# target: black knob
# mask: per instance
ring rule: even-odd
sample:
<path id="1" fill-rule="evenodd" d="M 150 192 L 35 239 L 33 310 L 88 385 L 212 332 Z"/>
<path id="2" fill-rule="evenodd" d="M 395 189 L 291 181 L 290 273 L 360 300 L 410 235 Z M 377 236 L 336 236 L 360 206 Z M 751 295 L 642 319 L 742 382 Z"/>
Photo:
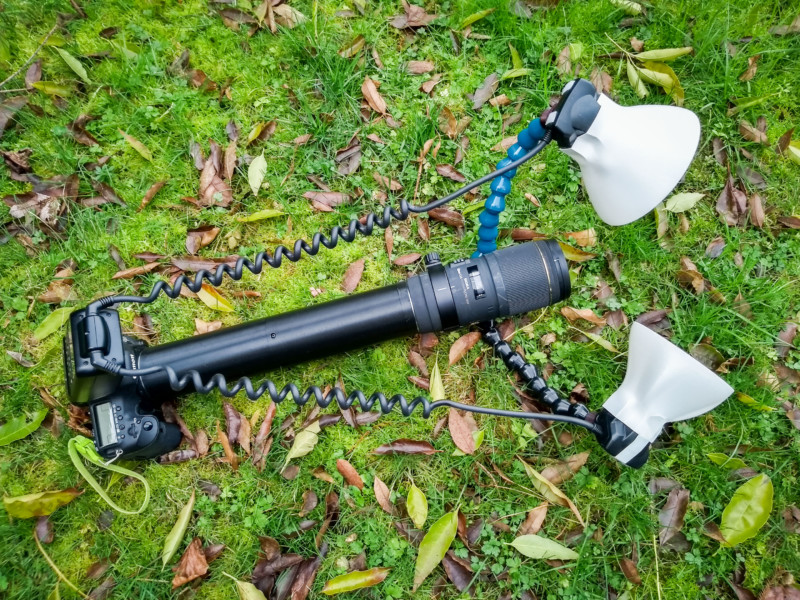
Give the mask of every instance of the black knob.
<path id="1" fill-rule="evenodd" d="M 433 252 L 425 255 L 424 260 L 426 267 L 431 267 L 429 266 L 441 264 L 440 258 L 437 252 Z"/>

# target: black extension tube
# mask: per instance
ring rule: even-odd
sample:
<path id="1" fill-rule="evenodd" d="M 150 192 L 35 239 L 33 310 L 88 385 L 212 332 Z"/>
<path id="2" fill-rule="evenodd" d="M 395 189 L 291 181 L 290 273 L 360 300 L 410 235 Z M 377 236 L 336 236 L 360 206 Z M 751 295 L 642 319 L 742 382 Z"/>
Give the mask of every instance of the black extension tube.
<path id="1" fill-rule="evenodd" d="M 570 294 L 569 274 L 565 258 L 557 242 L 549 240 L 515 245 L 484 256 L 458 260 L 444 267 L 435 253 L 426 256 L 427 271 L 395 285 L 163 345 L 143 348 L 133 360 L 137 369 L 169 364 L 178 374 L 196 369 L 205 381 L 218 372 L 230 380 L 412 334 L 453 329 L 474 323 L 523 313 L 559 302 Z M 177 395 L 170 387 L 166 373 L 162 371 L 142 376 L 139 382 L 142 395 L 158 402 Z M 194 391 L 190 384 L 180 394 Z"/>

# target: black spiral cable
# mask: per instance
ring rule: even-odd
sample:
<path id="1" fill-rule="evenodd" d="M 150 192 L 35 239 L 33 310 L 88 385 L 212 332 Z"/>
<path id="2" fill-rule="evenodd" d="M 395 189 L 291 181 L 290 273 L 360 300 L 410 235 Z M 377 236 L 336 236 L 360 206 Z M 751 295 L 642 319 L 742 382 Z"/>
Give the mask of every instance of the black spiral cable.
<path id="1" fill-rule="evenodd" d="M 240 257 L 232 268 L 229 264 L 221 264 L 213 272 L 203 269 L 196 272 L 192 279 L 182 273 L 172 285 L 163 280 L 156 282 L 148 296 L 137 296 L 121 295 L 104 297 L 93 302 L 87 307 L 88 314 L 96 314 L 97 310 L 122 302 L 139 303 L 143 304 L 152 303 L 162 293 L 173 299 L 179 296 L 181 290 L 184 286 L 195 293 L 200 290 L 204 280 L 215 286 L 220 285 L 225 275 L 236 281 L 241 279 L 246 267 L 252 274 L 259 274 L 267 263 L 272 268 L 280 267 L 284 258 L 292 262 L 298 262 L 302 257 L 304 252 L 310 256 L 315 256 L 323 245 L 326 249 L 334 249 L 341 239 L 349 243 L 353 242 L 357 235 L 370 236 L 376 225 L 386 230 L 393 220 L 406 220 L 410 214 L 427 212 L 448 203 L 474 189 L 518 167 L 538 154 L 552 140 L 549 131 L 540 142 L 520 158 L 468 184 L 448 195 L 421 206 L 410 205 L 405 199 L 401 199 L 399 209 L 388 206 L 384 208 L 380 215 L 373 212 L 367 214 L 363 223 L 358 219 L 352 219 L 345 228 L 337 225 L 331 231 L 329 237 L 319 232 L 314 234 L 310 243 L 302 239 L 295 241 L 291 250 L 283 245 L 277 246 L 272 255 L 265 251 L 258 253 L 252 261 L 246 257 Z"/>
<path id="2" fill-rule="evenodd" d="M 311 385 L 303 392 L 292 382 L 280 388 L 271 380 L 266 379 L 256 387 L 249 377 L 241 377 L 230 388 L 224 374 L 216 373 L 205 383 L 197 370 L 189 370 L 180 376 L 170 365 L 160 365 L 139 370 L 123 368 L 119 363 L 93 356 L 91 360 L 103 363 L 96 366 L 116 375 L 136 377 L 164 371 L 172 389 L 177 392 L 182 391 L 191 384 L 197 393 L 207 394 L 215 390 L 226 397 L 232 397 L 243 391 L 250 400 L 255 401 L 266 394 L 277 405 L 289 397 L 296 405 L 303 406 L 312 399 L 323 409 L 335 402 L 343 410 L 347 410 L 357 403 L 363 412 L 370 411 L 377 405 L 382 414 L 388 414 L 398 405 L 402 414 L 408 418 L 420 406 L 426 419 L 435 408 L 450 407 L 470 412 L 494 416 L 563 422 L 583 427 L 594 433 L 598 427 L 586 418 L 589 413 L 582 405 L 572 404 L 560 398 L 555 390 L 548 387 L 533 365 L 529 364 L 504 341 L 492 323 L 482 326 L 483 338 L 503 360 L 509 368 L 519 374 L 528 389 L 535 397 L 554 409 L 554 414 L 536 413 L 506 410 L 470 405 L 448 400 L 433 401 L 419 395 L 410 401 L 402 394 L 396 394 L 389 397 L 378 391 L 368 396 L 360 390 L 355 390 L 346 395 L 340 387 L 333 387 L 325 394 L 319 386 Z"/>

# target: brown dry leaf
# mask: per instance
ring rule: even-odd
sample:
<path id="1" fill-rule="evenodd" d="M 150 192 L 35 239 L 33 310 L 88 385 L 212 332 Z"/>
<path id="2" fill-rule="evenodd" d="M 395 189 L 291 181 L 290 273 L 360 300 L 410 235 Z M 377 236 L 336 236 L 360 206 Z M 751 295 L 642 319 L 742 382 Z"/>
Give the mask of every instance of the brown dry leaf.
<path id="1" fill-rule="evenodd" d="M 350 197 L 347 193 L 318 191 L 308 191 L 303 194 L 303 197 L 316 203 L 332 208 L 348 202 L 350 201 Z"/>
<path id="2" fill-rule="evenodd" d="M 750 221 L 752 225 L 758 228 L 762 228 L 764 224 L 765 213 L 761 197 L 757 192 L 752 194 L 748 198 L 748 205 L 750 210 L 749 215 Z"/>
<path id="3" fill-rule="evenodd" d="M 620 561 L 620 567 L 624 575 L 630 582 L 636 585 L 640 585 L 642 581 L 635 562 L 628 558 L 622 558 Z"/>
<path id="4" fill-rule="evenodd" d="M 383 176 L 376 172 L 373 172 L 373 179 L 382 187 L 391 191 L 399 191 L 403 189 L 403 186 L 397 181 L 388 177 Z"/>
<path id="5" fill-rule="evenodd" d="M 90 115 L 82 114 L 73 121 L 68 124 L 67 128 L 78 143 L 89 146 L 99 145 L 98 141 L 86 130 L 87 123 L 98 118 Z"/>
<path id="6" fill-rule="evenodd" d="M 337 170 L 340 175 L 349 175 L 359 170 L 362 153 L 361 152 L 361 145 L 359 139 L 354 135 L 346 147 L 338 150 L 334 158 L 337 165 Z M 326 185 L 323 191 L 330 192 Z"/>
<path id="7" fill-rule="evenodd" d="M 450 179 L 457 182 L 462 183 L 466 182 L 466 177 L 452 166 L 453 165 L 447 164 L 436 165 L 436 172 L 443 177 Z"/>
<path id="8" fill-rule="evenodd" d="M 726 180 L 726 183 L 716 203 L 716 211 L 724 218 L 727 225 L 732 226 L 740 226 L 744 224 L 746 218 L 747 196 L 745 192 L 736 185 L 733 177 L 729 174 Z"/>
<path id="9" fill-rule="evenodd" d="M 511 104 L 511 99 L 505 94 L 501 94 L 494 97 L 489 100 L 490 105 L 494 107 L 499 107 L 506 106 Z"/>
<path id="10" fill-rule="evenodd" d="M 717 237 L 710 242 L 707 247 L 705 252 L 706 256 L 713 259 L 719 257 L 724 249 L 726 244 L 725 240 L 721 237 Z"/>
<path id="11" fill-rule="evenodd" d="M 473 96 L 473 110 L 479 110 L 494 95 L 499 85 L 499 79 L 496 73 L 493 72 L 485 78 L 481 85 L 478 87 Z"/>
<path id="12" fill-rule="evenodd" d="M 351 263 L 345 273 L 341 288 L 346 293 L 352 293 L 357 287 L 363 274 L 365 263 L 365 259 L 360 259 L 352 263 Z"/>
<path id="13" fill-rule="evenodd" d="M 30 65 L 26 72 L 25 79 L 25 86 L 28 91 L 32 91 L 36 89 L 32 85 L 38 82 L 41 80 L 42 72 L 42 60 L 37 60 Z"/>
<path id="14" fill-rule="evenodd" d="M 761 144 L 769 145 L 769 142 L 767 136 L 764 132 L 755 127 L 745 120 L 739 122 L 739 132 L 746 140 Z"/>
<path id="15" fill-rule="evenodd" d="M 415 75 L 423 74 L 430 72 L 434 70 L 435 66 L 432 61 L 409 61 L 406 68 L 408 73 Z"/>
<path id="16" fill-rule="evenodd" d="M 391 227 L 387 227 L 384 231 L 384 239 L 386 248 L 387 256 L 391 259 L 394 243 L 393 233 Z"/>
<path id="17" fill-rule="evenodd" d="M 461 228 L 464 226 L 464 218 L 462 214 L 457 211 L 444 207 L 440 207 L 428 211 L 428 215 L 435 220 L 442 222 L 452 227 Z"/>
<path id="18" fill-rule="evenodd" d="M 715 159 L 720 165 L 725 166 L 727 165 L 727 152 L 725 148 L 724 143 L 719 137 L 713 137 L 712 140 L 712 149 Z"/>
<path id="19" fill-rule="evenodd" d="M 312 490 L 308 489 L 303 494 L 303 504 L 301 509 L 298 515 L 300 518 L 304 517 L 312 511 L 316 507 L 318 503 L 318 499 L 316 494 Z"/>
<path id="20" fill-rule="evenodd" d="M 312 475 L 316 478 L 320 480 L 324 481 L 328 483 L 334 484 L 335 480 L 331 476 L 331 475 L 326 472 L 323 467 L 319 466 L 312 470 Z"/>
<path id="21" fill-rule="evenodd" d="M 231 180 L 235 172 L 237 161 L 237 146 L 235 141 L 231 141 L 227 147 L 224 154 L 224 158 L 223 171 L 225 179 Z"/>
<path id="22" fill-rule="evenodd" d="M 738 79 L 743 82 L 752 80 L 755 75 L 757 71 L 757 62 L 760 57 L 760 53 L 749 58 L 748 59 L 748 67 L 742 74 Z"/>
<path id="23" fill-rule="evenodd" d="M 798 331 L 798 325 L 793 322 L 789 322 L 777 336 L 776 345 L 777 354 L 780 359 L 785 359 L 789 351 L 793 347 L 793 343 Z"/>
<path id="24" fill-rule="evenodd" d="M 442 74 L 435 74 L 429 79 L 422 83 L 419 89 L 424 93 L 432 96 L 433 90 L 436 85 L 441 81 Z"/>
<path id="25" fill-rule="evenodd" d="M 567 507 L 574 513 L 580 524 L 585 527 L 585 523 L 580 513 L 572 501 L 556 486 L 544 477 L 527 463 L 519 459 L 522 463 L 527 473 L 531 480 L 533 486 L 545 499 L 554 504 Z"/>
<path id="26" fill-rule="evenodd" d="M 787 401 L 782 404 L 783 411 L 784 410 L 787 417 L 796 429 L 800 430 L 800 407 L 791 403 Z"/>
<path id="27" fill-rule="evenodd" d="M 216 425 L 217 433 L 217 439 L 221 444 L 226 457 L 226 461 L 230 464 L 234 471 L 238 470 L 239 459 L 233 451 L 232 447 L 227 435 L 221 430 L 218 421 Z"/>
<path id="28" fill-rule="evenodd" d="M 779 216 L 777 219 L 779 223 L 788 228 L 795 229 L 800 229 L 800 217 L 796 216 Z"/>
<path id="29" fill-rule="evenodd" d="M 348 484 L 358 488 L 360 490 L 364 490 L 364 485 L 363 480 L 351 463 L 344 459 L 338 459 L 336 465 L 338 470 Z"/>
<path id="30" fill-rule="evenodd" d="M 138 212 L 142 211 L 152 200 L 155 196 L 163 187 L 167 181 L 163 180 L 155 183 L 149 188 L 143 197 L 137 211 Z"/>
<path id="31" fill-rule="evenodd" d="M 392 261 L 394 265 L 401 266 L 406 266 L 412 264 L 417 261 L 421 258 L 421 253 L 409 253 L 398 257 Z"/>
<path id="32" fill-rule="evenodd" d="M 175 575 L 172 581 L 173 590 L 182 585 L 205 575 L 208 571 L 208 565 L 203 548 L 202 542 L 199 537 L 195 537 L 189 545 L 177 565 L 173 569 Z"/>
<path id="33" fill-rule="evenodd" d="M 577 245 L 584 247 L 597 245 L 597 236 L 595 228 L 591 228 L 586 230 L 571 232 L 567 232 L 563 235 L 568 239 L 571 239 L 575 241 Z"/>
<path id="34" fill-rule="evenodd" d="M 372 109 L 382 115 L 387 115 L 387 106 L 385 101 L 378 90 L 379 83 L 366 76 L 361 88 L 362 94 L 364 98 Z"/>
<path id="35" fill-rule="evenodd" d="M 209 225 L 205 225 L 197 228 L 188 230 L 185 245 L 187 252 L 192 255 L 196 254 L 198 250 L 207 246 L 215 240 L 220 231 L 220 228 Z"/>
<path id="36" fill-rule="evenodd" d="M 591 309 L 578 309 L 570 307 L 562 307 L 560 312 L 571 324 L 580 319 L 585 320 L 596 325 L 605 325 L 606 321 L 604 317 L 597 316 Z"/>
<path id="37" fill-rule="evenodd" d="M 24 368 L 30 368 L 36 364 L 27 359 L 19 352 L 8 350 L 6 350 L 6 354 L 14 360 Z"/>
<path id="38" fill-rule="evenodd" d="M 465 454 L 470 455 L 474 454 L 475 450 L 475 442 L 473 434 L 477 429 L 473 420 L 468 420 L 454 408 L 450 408 L 448 419 L 448 427 L 455 446 Z"/>
<path id="39" fill-rule="evenodd" d="M 435 14 L 428 14 L 423 7 L 408 3 L 406 0 L 402 0 L 405 14 L 396 16 L 390 22 L 391 26 L 399 29 L 423 27 L 427 25 L 439 16 Z"/>
<path id="40" fill-rule="evenodd" d="M 585 464 L 590 453 L 587 451 L 569 457 L 564 461 L 560 461 L 543 469 L 541 475 L 546 479 L 555 485 L 557 485 L 572 478 L 577 471 Z"/>
<path id="41" fill-rule="evenodd" d="M 609 95 L 611 92 L 613 85 L 613 80 L 611 76 L 603 70 L 595 67 L 592 72 L 590 78 L 591 83 L 594 85 L 597 91 Z"/>
<path id="42" fill-rule="evenodd" d="M 566 45 L 559 53 L 556 59 L 556 68 L 564 77 L 572 77 L 573 73 L 573 68 L 570 57 L 570 46 Z"/>
<path id="43" fill-rule="evenodd" d="M 635 37 L 631 37 L 629 41 L 634 51 L 638 53 L 644 51 L 644 42 L 640 40 Z"/>
<path id="44" fill-rule="evenodd" d="M 378 504 L 384 511 L 390 515 L 394 515 L 395 510 L 390 498 L 390 492 L 388 486 L 376 475 L 374 477 L 373 488 Z"/>
<path id="45" fill-rule="evenodd" d="M 7 99 L 0 103 L 0 138 L 2 138 L 4 132 L 9 122 L 11 122 L 16 112 L 17 112 L 27 104 L 28 100 L 26 96 L 16 96 Z"/>
<path id="46" fill-rule="evenodd" d="M 373 454 L 380 455 L 405 454 L 418 454 L 431 455 L 438 452 L 429 442 L 406 439 L 399 439 L 391 443 L 382 445 L 372 451 Z"/>
<path id="47" fill-rule="evenodd" d="M 520 526 L 518 533 L 518 535 L 536 535 L 541 529 L 545 520 L 548 511 L 549 505 L 548 503 L 544 503 L 528 511 L 526 518 Z"/>
<path id="48" fill-rule="evenodd" d="M 413 366 L 419 370 L 420 374 L 425 377 L 429 376 L 428 368 L 422 355 L 414 350 L 410 350 L 408 356 L 408 362 Z"/>
<path id="49" fill-rule="evenodd" d="M 157 262 L 151 262 L 147 264 L 119 271 L 112 276 L 112 279 L 130 279 L 137 276 L 145 274 L 161 266 L 161 263 Z"/>
<path id="50" fill-rule="evenodd" d="M 200 175 L 199 186 L 199 196 L 198 201 L 200 205 L 206 207 L 215 206 L 219 206 L 227 208 L 233 201 L 232 190 L 223 180 L 222 155 L 220 146 L 210 139 L 210 151 Z"/>
<path id="51" fill-rule="evenodd" d="M 665 504 L 659 513 L 658 518 L 662 528 L 659 534 L 659 541 L 662 546 L 679 533 L 682 528 L 689 501 L 689 491 L 683 488 L 676 488 L 671 490 Z"/>
<path id="52" fill-rule="evenodd" d="M 469 332 L 454 342 L 449 351 L 449 364 L 452 365 L 462 359 L 469 351 L 481 338 L 481 332 Z"/>
<path id="53" fill-rule="evenodd" d="M 792 127 L 783 134 L 779 139 L 776 145 L 776 153 L 783 155 L 787 151 L 791 143 L 793 134 L 795 129 L 796 128 Z"/>

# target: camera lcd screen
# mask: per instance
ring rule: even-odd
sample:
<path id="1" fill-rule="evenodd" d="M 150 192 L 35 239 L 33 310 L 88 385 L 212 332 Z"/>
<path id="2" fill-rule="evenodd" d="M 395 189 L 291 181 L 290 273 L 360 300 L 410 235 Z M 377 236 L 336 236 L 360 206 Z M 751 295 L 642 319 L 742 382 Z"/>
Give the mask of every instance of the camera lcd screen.
<path id="1" fill-rule="evenodd" d="M 111 403 L 107 402 L 96 407 L 96 422 L 97 432 L 99 436 L 100 445 L 103 447 L 117 443 L 118 440 L 114 422 Z"/>

